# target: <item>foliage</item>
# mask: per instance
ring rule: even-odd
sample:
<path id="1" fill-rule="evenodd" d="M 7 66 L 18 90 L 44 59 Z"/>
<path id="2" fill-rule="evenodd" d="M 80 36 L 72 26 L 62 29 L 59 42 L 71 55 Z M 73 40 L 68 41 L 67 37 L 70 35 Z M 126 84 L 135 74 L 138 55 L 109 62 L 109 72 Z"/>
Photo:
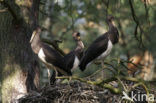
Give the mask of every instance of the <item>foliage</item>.
<path id="1" fill-rule="evenodd" d="M 155 31 L 156 23 L 156 10 L 155 5 L 156 7 L 156 1 L 152 0 L 94 0 L 57 0 L 52 3 L 54 4 L 53 9 L 52 15 L 50 17 L 52 21 L 50 30 L 53 38 L 63 40 L 63 43 L 60 44 L 60 48 L 66 53 L 74 49 L 75 45 L 71 35 L 73 31 L 78 31 L 81 33 L 81 37 L 86 49 L 91 43 L 93 41 L 101 34 L 102 34 L 108 30 L 108 26 L 105 20 L 107 15 L 111 15 L 115 16 L 116 20 L 115 22 L 118 29 L 120 33 L 120 39 L 118 44 L 114 46 L 113 50 L 110 55 L 104 61 L 104 67 L 100 65 L 99 61 L 90 65 L 83 73 L 79 70 L 74 71 L 74 75 L 78 77 L 78 81 L 80 77 L 84 77 L 92 79 L 96 82 L 99 80 L 107 79 L 115 77 L 118 81 L 118 84 L 123 86 L 122 91 L 126 84 L 122 84 L 120 76 L 128 75 L 127 71 L 129 68 L 127 67 L 128 63 L 133 63 L 127 60 L 134 55 L 142 54 L 146 51 L 151 53 L 155 61 L 156 54 L 155 52 L 156 48 L 154 47 L 155 43 L 156 29 Z M 41 27 L 47 18 L 47 14 L 43 13 L 40 13 L 41 17 L 40 22 Z M 52 1 L 45 1 L 43 0 L 44 4 L 40 10 L 45 13 L 47 11 L 43 8 L 47 8 L 45 4 Z M 146 84 L 146 88 L 150 89 L 147 82 Z M 97 70 L 98 74 L 93 75 Z M 102 70 L 102 72 L 98 72 L 98 71 Z M 140 84 L 144 86 L 144 84 Z"/>
<path id="2" fill-rule="evenodd" d="M 106 15 L 111 15 L 115 16 L 116 20 L 116 26 L 118 27 L 120 34 L 120 39 L 119 43 L 115 46 L 114 47 L 112 52 L 109 57 L 107 57 L 105 61 L 109 61 L 113 58 L 119 58 L 127 60 L 128 58 L 132 56 L 143 52 L 147 50 L 151 52 L 154 57 L 156 56 L 155 52 L 154 52 L 156 48 L 153 47 L 155 42 L 154 37 L 156 36 L 155 27 L 156 7 L 155 9 L 156 2 L 153 0 L 151 2 L 142 0 L 134 0 L 136 1 L 130 0 L 89 0 L 91 1 L 85 0 L 57 0 L 53 2 L 52 0 L 42 0 L 43 5 L 40 6 L 40 25 L 43 26 L 49 16 L 52 20 L 51 24 L 51 28 L 49 28 L 51 33 L 48 33 L 51 35 L 52 39 L 60 39 L 64 42 L 60 44 L 60 48 L 66 53 L 74 49 L 75 45 L 71 35 L 73 31 L 78 31 L 81 33 L 81 37 L 84 43 L 86 49 L 92 41 L 101 34 L 102 34 L 107 31 L 108 26 L 107 25 L 105 19 L 106 19 Z M 88 70 L 83 74 L 82 75 L 86 74 L 86 77 L 89 72 L 93 72 L 98 68 L 100 67 L 93 64 L 92 65 L 89 70 Z M 50 16 L 48 12 L 49 12 L 52 11 Z M 51 3 L 52 5 L 47 5 Z M 42 34 L 45 35 L 47 34 Z"/>
<path id="3" fill-rule="evenodd" d="M 110 55 L 104 61 L 104 66 L 99 63 L 101 61 L 96 61 L 96 63 L 92 63 L 83 73 L 79 70 L 74 71 L 74 75 L 79 76 L 77 77 L 81 81 L 79 78 L 86 77 L 92 79 L 96 82 L 100 79 L 105 79 L 114 78 L 117 80 L 118 84 L 124 87 L 122 83 L 123 81 L 120 82 L 120 79 L 124 79 L 122 76 L 128 75 L 127 71 L 129 68 L 127 67 L 128 63 L 132 63 L 132 61 L 128 61 L 133 55 L 142 54 L 146 51 L 150 52 L 154 58 L 154 62 L 156 58 L 156 46 L 155 48 L 156 40 L 155 42 L 156 34 L 156 0 L 40 0 L 39 24 L 44 30 L 42 33 L 42 38 L 47 39 L 52 41 L 61 39 L 62 43 L 57 43 L 53 42 L 52 45 L 60 48 L 63 52 L 67 53 L 74 49 L 75 45 L 71 35 L 74 31 L 78 31 L 81 33 L 81 37 L 86 49 L 98 36 L 102 34 L 108 30 L 108 26 L 105 20 L 107 15 L 113 15 L 116 19 L 115 23 L 120 33 L 120 39 L 118 44 L 114 46 L 113 50 Z M 20 0 L 16 0 L 11 4 L 17 4 L 21 5 L 21 8 L 26 8 L 31 5 L 22 5 L 24 0 L 18 1 Z M 4 13 L 7 9 L 1 6 L 4 0 L 0 0 L 0 9 L 1 7 L 0 13 Z M 147 82 L 141 82 L 143 81 L 139 79 L 139 81 L 134 81 L 144 86 L 144 83 L 146 84 L 148 89 L 150 89 Z M 103 70 L 97 75 L 93 75 L 94 78 L 90 78 L 97 70 Z M 15 11 L 15 14 L 27 14 L 27 12 Z M 11 11 L 16 8 L 15 6 L 12 8 L 7 8 Z M 20 16 L 15 19 L 21 20 Z M 25 21 L 28 22 L 29 20 L 25 17 Z M 107 85 L 103 88 L 108 88 Z M 4 31 L 3 28 L 0 31 Z M 138 80 L 137 78 L 132 78 L 134 79 Z M 42 83 L 44 79 L 46 78 L 43 78 Z"/>

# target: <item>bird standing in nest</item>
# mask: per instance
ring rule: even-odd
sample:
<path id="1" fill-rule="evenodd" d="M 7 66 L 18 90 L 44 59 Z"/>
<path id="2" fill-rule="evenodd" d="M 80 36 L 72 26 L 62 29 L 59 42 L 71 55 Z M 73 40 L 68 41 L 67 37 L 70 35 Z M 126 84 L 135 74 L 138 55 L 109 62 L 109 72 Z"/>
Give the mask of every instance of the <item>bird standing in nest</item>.
<path id="1" fill-rule="evenodd" d="M 64 60 L 62 56 L 55 50 L 48 45 L 42 42 L 40 38 L 41 29 L 38 27 L 33 33 L 30 41 L 31 45 L 31 47 L 34 53 L 38 55 L 39 59 L 45 64 L 48 69 L 48 71 L 53 68 L 56 71 L 54 72 L 58 72 L 62 74 L 63 75 L 71 75 L 71 71 L 66 69 L 65 66 Z M 50 71 L 48 74 L 48 78 L 50 79 Z"/>
<path id="2" fill-rule="evenodd" d="M 73 38 L 77 45 L 75 49 L 66 55 L 64 57 L 65 65 L 66 69 L 71 70 L 72 71 L 78 67 L 82 56 L 83 56 L 83 52 L 84 46 L 83 42 L 81 41 L 80 34 L 79 32 L 76 32 L 72 34 Z"/>
<path id="3" fill-rule="evenodd" d="M 63 60 L 64 60 L 65 65 L 64 65 L 66 69 L 66 70 L 71 71 L 75 70 L 79 65 L 82 55 L 83 57 L 83 52 L 84 46 L 82 40 L 81 42 L 80 33 L 78 32 L 74 32 L 72 35 L 74 40 L 76 43 L 76 48 L 64 56 Z M 56 81 L 56 74 L 54 73 L 51 78 L 51 80 L 52 82 Z M 58 76 L 62 76 L 63 75 L 59 72 L 58 71 Z"/>
<path id="4" fill-rule="evenodd" d="M 83 57 L 82 58 L 79 66 L 82 71 L 84 71 L 87 65 L 88 65 L 93 61 L 96 59 L 103 59 L 107 56 L 108 56 L 112 49 L 113 45 L 116 45 L 114 44 L 118 43 L 119 38 L 119 34 L 117 28 L 115 26 L 114 21 L 114 17 L 112 16 L 107 16 L 107 20 L 106 20 L 109 27 L 109 28 L 108 32 L 105 33 L 96 39 L 88 48 L 85 52 Z"/>

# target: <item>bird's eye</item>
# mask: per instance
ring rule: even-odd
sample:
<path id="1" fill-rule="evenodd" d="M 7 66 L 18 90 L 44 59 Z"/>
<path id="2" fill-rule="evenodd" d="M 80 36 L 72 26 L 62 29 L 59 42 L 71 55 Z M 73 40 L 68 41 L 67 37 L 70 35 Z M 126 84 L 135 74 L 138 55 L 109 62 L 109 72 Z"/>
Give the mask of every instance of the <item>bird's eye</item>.
<path id="1" fill-rule="evenodd" d="M 80 36 L 80 33 L 78 31 L 77 36 Z"/>

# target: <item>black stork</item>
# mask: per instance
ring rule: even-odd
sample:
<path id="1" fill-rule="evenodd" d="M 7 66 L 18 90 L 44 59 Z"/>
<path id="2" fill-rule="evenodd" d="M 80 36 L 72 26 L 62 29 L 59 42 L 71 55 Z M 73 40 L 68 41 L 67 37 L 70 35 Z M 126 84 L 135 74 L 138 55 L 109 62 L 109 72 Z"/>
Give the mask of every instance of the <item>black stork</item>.
<path id="1" fill-rule="evenodd" d="M 84 46 L 83 42 L 81 41 L 80 34 L 79 32 L 75 32 L 72 34 L 74 41 L 75 41 L 77 46 L 76 47 L 75 49 L 70 52 L 66 55 L 64 57 L 65 65 L 66 69 L 72 71 L 78 67 L 82 56 L 83 56 L 83 52 Z"/>
<path id="2" fill-rule="evenodd" d="M 71 75 L 71 74 L 70 70 L 66 70 L 64 60 L 62 56 L 55 50 L 46 44 L 42 42 L 40 38 L 41 29 L 39 26 L 33 33 L 30 41 L 31 45 L 31 47 L 34 53 L 38 55 L 39 58 L 47 67 L 49 69 L 53 68 L 55 71 L 56 72 L 58 72 L 62 74 L 63 75 Z M 48 76 L 50 80 L 50 73 Z"/>
<path id="3" fill-rule="evenodd" d="M 86 66 L 96 59 L 102 59 L 106 57 L 111 51 L 114 44 L 118 43 L 119 38 L 119 34 L 117 29 L 114 23 L 114 17 L 110 15 L 108 16 L 107 17 L 106 21 L 109 27 L 109 30 L 105 33 L 96 39 L 88 48 L 85 52 L 83 57 L 82 58 L 79 66 L 82 71 L 84 71 L 86 67 Z"/>

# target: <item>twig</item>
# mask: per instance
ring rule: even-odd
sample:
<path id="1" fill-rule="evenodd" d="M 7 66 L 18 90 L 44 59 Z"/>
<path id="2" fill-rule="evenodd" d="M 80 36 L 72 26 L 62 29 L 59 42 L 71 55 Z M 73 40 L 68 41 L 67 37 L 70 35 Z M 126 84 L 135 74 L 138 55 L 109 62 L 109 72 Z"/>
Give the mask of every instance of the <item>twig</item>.
<path id="1" fill-rule="evenodd" d="M 65 76 L 61 77 L 55 77 L 58 79 L 68 79 L 77 80 L 81 82 L 97 86 L 104 88 L 105 88 L 109 89 L 112 93 L 119 94 L 123 93 L 122 92 L 122 88 L 120 89 L 121 88 L 116 88 L 110 85 L 109 83 L 113 81 L 119 80 L 119 81 L 122 85 L 125 90 L 127 91 L 131 91 L 132 89 L 133 88 L 134 88 L 140 85 L 143 86 L 147 94 L 149 95 L 149 93 L 148 89 L 145 84 L 146 82 L 146 81 L 139 79 L 131 77 L 120 76 L 116 77 L 112 77 L 108 79 L 95 81 L 87 80 L 86 80 L 82 78 L 80 78 L 76 76 L 71 76 L 73 77 L 68 76 Z M 126 88 L 121 80 L 132 81 L 132 82 L 136 82 L 138 84 L 135 84 L 132 88 L 128 89 Z"/>
<path id="2" fill-rule="evenodd" d="M 122 93 L 120 89 L 116 88 L 115 88 L 109 84 L 107 84 L 103 82 L 101 84 L 101 80 L 99 81 L 88 81 L 84 79 L 78 77 L 72 76 L 74 77 L 64 76 L 62 77 L 55 77 L 58 79 L 68 79 L 79 80 L 81 82 L 89 84 L 98 86 L 104 88 L 108 89 L 113 93 L 117 94 L 121 94 Z M 109 82 L 107 80 L 104 82 Z M 105 84 L 102 84 L 103 83 Z"/>
<path id="3" fill-rule="evenodd" d="M 115 88 L 109 84 L 105 84 L 101 87 L 103 87 L 110 90 L 111 92 L 117 94 L 121 94 L 122 92 L 119 88 Z"/>
<path id="4" fill-rule="evenodd" d="M 121 79 L 117 77 L 117 78 L 119 82 L 122 86 L 125 92 L 126 91 L 127 93 L 127 89 L 124 84 L 121 80 Z"/>
<path id="5" fill-rule="evenodd" d="M 99 69 L 95 71 L 95 72 L 85 78 L 90 78 L 94 76 L 98 73 L 104 69 L 102 68 L 103 69 Z"/>
<path id="6" fill-rule="evenodd" d="M 146 13 L 146 17 L 147 21 L 149 23 L 149 27 L 150 26 L 149 13 L 149 9 L 147 7 L 147 0 L 144 0 L 144 5 Z"/>
<path id="7" fill-rule="evenodd" d="M 134 21 L 136 24 L 135 30 L 134 33 L 136 40 L 139 40 L 139 42 L 144 48 L 144 45 L 142 41 L 142 35 L 144 31 L 143 30 L 140 24 L 140 22 L 139 22 L 134 9 L 132 2 L 132 0 L 129 0 L 130 10 L 131 8 L 132 17 Z M 138 33 L 137 32 L 139 26 L 140 32 L 140 38 L 138 39 L 137 35 Z"/>
<path id="8" fill-rule="evenodd" d="M 125 63 L 129 63 L 133 65 L 139 69 L 142 69 L 142 65 L 137 65 L 134 63 L 132 62 L 134 61 L 131 61 L 121 60 L 121 65 L 124 65 L 124 67 L 128 69 L 129 70 L 130 70 L 126 65 L 123 64 Z M 131 70 L 131 71 L 132 71 L 133 70 Z"/>

